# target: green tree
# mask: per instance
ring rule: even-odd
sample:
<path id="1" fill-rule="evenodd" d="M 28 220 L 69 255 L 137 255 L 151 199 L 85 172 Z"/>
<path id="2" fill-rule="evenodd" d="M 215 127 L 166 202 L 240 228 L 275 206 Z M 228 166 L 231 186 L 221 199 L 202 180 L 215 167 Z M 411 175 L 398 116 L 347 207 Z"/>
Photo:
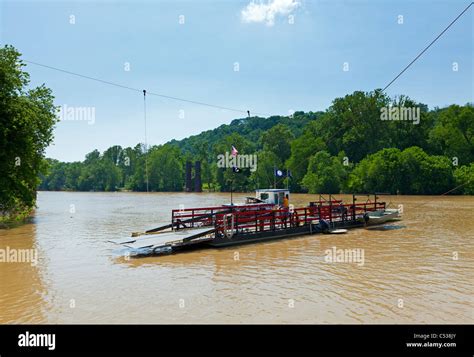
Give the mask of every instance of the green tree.
<path id="1" fill-rule="evenodd" d="M 320 151 L 310 158 L 307 172 L 302 181 L 303 186 L 311 193 L 328 193 L 332 194 L 336 193 L 340 193 L 341 190 L 346 177 L 346 172 L 340 157 L 332 157 L 327 151 Z"/>
<path id="2" fill-rule="evenodd" d="M 109 148 L 103 153 L 102 158 L 111 162 L 114 164 L 118 165 L 122 156 L 122 152 L 123 150 L 121 146 L 117 145 L 116 145 Z"/>
<path id="3" fill-rule="evenodd" d="M 386 134 L 384 140 L 386 140 L 383 147 L 396 147 L 402 150 L 415 145 L 425 150 L 429 149 L 429 141 L 428 143 L 429 134 L 434 124 L 434 118 L 428 111 L 428 107 L 424 104 L 415 101 L 404 95 L 401 95 L 391 100 L 391 108 L 395 107 L 403 109 L 408 108 L 411 112 L 412 110 L 419 111 L 420 116 L 418 121 L 401 120 L 387 121 L 382 121 L 384 129 L 382 129 Z"/>
<path id="4" fill-rule="evenodd" d="M 289 158 L 291 154 L 291 142 L 294 138 L 294 136 L 289 128 L 285 125 L 281 124 L 277 124 L 268 130 L 262 133 L 261 140 L 264 151 L 271 152 L 277 156 L 281 162 L 285 162 Z"/>
<path id="5" fill-rule="evenodd" d="M 86 159 L 82 167 L 80 167 L 80 174 L 78 178 L 74 180 L 79 190 L 84 191 L 114 191 L 120 188 L 122 172 L 118 166 L 110 156 L 105 157 L 100 155 L 100 151 L 94 150 L 94 151 L 86 155 Z M 66 173 L 71 175 L 72 171 L 67 170 Z M 77 166 L 74 170 L 77 175 Z"/>
<path id="6" fill-rule="evenodd" d="M 253 187 L 249 187 L 252 189 L 262 188 L 268 188 L 273 187 L 276 181 L 278 187 L 281 187 L 283 183 L 281 180 L 275 180 L 274 171 L 276 166 L 280 168 L 282 164 L 280 158 L 272 152 L 263 150 L 257 153 L 257 167 L 255 171 L 251 173 L 250 178 Z"/>
<path id="7" fill-rule="evenodd" d="M 400 157 L 401 168 L 400 173 L 400 184 L 399 191 L 403 194 L 440 194 L 446 192 L 452 188 L 453 182 L 453 174 L 452 163 L 448 158 L 440 156 L 431 156 L 418 147 L 410 147 L 401 152 Z"/>
<path id="8" fill-rule="evenodd" d="M 53 102 L 54 98 L 51 91 L 43 85 L 32 89 L 26 89 L 29 84 L 29 74 L 22 69 L 25 65 L 20 58 L 21 54 L 11 46 L 6 46 L 0 49 L 0 190 L 0 219 L 19 218 L 27 214 L 34 207 L 36 200 L 36 190 L 39 183 L 39 175 L 46 172 L 46 162 L 44 158 L 44 151 L 53 139 L 53 128 L 57 121 L 56 108 Z"/>
<path id="9" fill-rule="evenodd" d="M 456 187 L 459 187 L 456 192 L 465 194 L 470 195 L 474 195 L 474 162 L 469 165 L 465 165 L 458 168 L 454 171 L 454 176 Z"/>
<path id="10" fill-rule="evenodd" d="M 78 190 L 78 181 L 81 174 L 83 168 L 83 164 L 79 162 L 75 162 L 67 164 L 65 171 L 65 180 L 63 189 L 73 191 Z"/>
<path id="11" fill-rule="evenodd" d="M 145 154 L 145 148 L 144 144 L 137 144 L 131 153 L 133 158 L 130 162 L 131 162 L 133 169 L 133 175 L 128 179 L 127 188 L 136 191 L 146 191 L 147 186 L 146 183 L 146 172 L 145 157 L 148 164 L 150 164 L 148 154 Z"/>
<path id="12" fill-rule="evenodd" d="M 430 133 L 430 139 L 434 146 L 443 154 L 451 158 L 456 157 L 460 164 L 469 164 L 474 161 L 474 108 L 472 104 L 468 104 L 464 106 L 452 105 L 444 109 L 438 110 L 435 114 L 437 117 L 436 123 L 433 129 Z"/>
<path id="13" fill-rule="evenodd" d="M 321 137 L 321 133 L 319 128 L 319 124 L 315 121 L 308 124 L 301 136 L 292 141 L 291 146 L 291 157 L 287 160 L 286 165 L 291 170 L 293 178 L 290 182 L 294 183 L 300 183 L 307 172 L 310 157 L 320 151 L 326 150 L 327 147 Z M 299 190 L 298 184 L 292 186 L 292 188 Z"/>
<path id="14" fill-rule="evenodd" d="M 388 192 L 394 194 L 398 192 L 401 186 L 401 173 L 400 150 L 396 148 L 383 149 L 373 154 L 368 156 L 357 164 L 352 172 L 349 176 L 348 188 L 355 193 Z"/>
<path id="15" fill-rule="evenodd" d="M 149 153 L 149 176 L 150 190 L 157 191 L 182 191 L 184 184 L 184 161 L 180 150 L 175 146 L 169 144 L 152 148 Z"/>
<path id="16" fill-rule="evenodd" d="M 418 147 L 411 147 L 401 151 L 395 148 L 384 149 L 374 154 L 368 156 L 356 165 L 350 176 L 348 184 L 349 189 L 356 192 L 384 192 L 408 194 L 441 194 L 448 191 L 453 186 L 453 174 L 451 161 L 448 158 L 440 156 L 431 156 Z"/>
<path id="17" fill-rule="evenodd" d="M 341 151 L 345 151 L 350 161 L 357 162 L 364 158 L 367 154 L 371 154 L 385 147 L 390 137 L 389 135 L 387 121 L 381 121 L 381 109 L 390 106 L 390 98 L 380 90 L 376 90 L 372 92 L 365 92 L 357 91 L 342 98 L 336 98 L 323 117 L 317 123 L 317 131 L 327 146 L 330 154 L 335 155 Z"/>

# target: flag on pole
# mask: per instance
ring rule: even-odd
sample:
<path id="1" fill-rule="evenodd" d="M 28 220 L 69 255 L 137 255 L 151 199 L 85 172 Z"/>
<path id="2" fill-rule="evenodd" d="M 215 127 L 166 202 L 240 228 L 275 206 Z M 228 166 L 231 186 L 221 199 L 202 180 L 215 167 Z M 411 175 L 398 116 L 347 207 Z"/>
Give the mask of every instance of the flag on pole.
<path id="1" fill-rule="evenodd" d="M 283 170 L 275 168 L 274 173 L 275 176 L 278 177 L 292 177 L 291 171 L 289 170 Z"/>
<path id="2" fill-rule="evenodd" d="M 238 150 L 233 146 L 232 145 L 231 155 L 234 157 L 236 157 L 238 153 Z"/>

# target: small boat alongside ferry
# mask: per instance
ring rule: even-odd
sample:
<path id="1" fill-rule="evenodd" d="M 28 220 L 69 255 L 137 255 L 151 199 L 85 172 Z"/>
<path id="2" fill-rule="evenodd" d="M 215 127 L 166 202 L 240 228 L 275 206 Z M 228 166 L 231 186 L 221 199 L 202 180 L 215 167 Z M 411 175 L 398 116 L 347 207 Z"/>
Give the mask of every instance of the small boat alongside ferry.
<path id="1" fill-rule="evenodd" d="M 318 201 L 310 202 L 308 206 L 296 208 L 292 205 L 284 206 L 285 197 L 289 197 L 290 193 L 287 189 L 256 190 L 256 197 L 247 197 L 243 204 L 228 204 L 219 206 L 181 209 L 172 210 L 170 223 L 144 232 L 134 233 L 129 237 L 110 241 L 130 250 L 131 255 L 157 255 L 174 253 L 184 250 L 209 247 L 223 247 L 305 235 L 322 234 L 344 234 L 348 229 L 380 224 L 399 219 L 399 212 L 395 209 L 388 209 L 385 202 L 378 201 L 377 194 L 373 195 L 373 200 L 369 194 L 365 202 L 359 203 L 356 194 L 352 198 L 352 203 L 345 203 L 341 200 L 336 199 L 331 195 L 327 198 L 319 194 Z"/>

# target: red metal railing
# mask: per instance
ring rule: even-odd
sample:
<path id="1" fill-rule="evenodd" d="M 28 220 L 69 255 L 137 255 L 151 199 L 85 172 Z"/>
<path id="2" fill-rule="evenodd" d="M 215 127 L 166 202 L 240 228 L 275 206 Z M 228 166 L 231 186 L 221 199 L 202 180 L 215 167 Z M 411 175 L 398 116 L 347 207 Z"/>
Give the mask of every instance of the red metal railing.
<path id="1" fill-rule="evenodd" d="M 240 206 L 217 206 L 194 208 L 172 209 L 172 225 L 173 229 L 209 226 L 215 226 L 218 232 L 222 232 L 229 229 L 236 230 L 263 231 L 306 225 L 324 220 L 331 222 L 346 221 L 354 221 L 362 216 L 366 212 L 385 209 L 385 202 L 369 201 L 362 203 L 343 204 L 341 200 L 334 199 L 330 196 L 330 200 L 321 199 L 315 202 L 311 202 L 310 206 L 293 209 L 286 209 L 270 204 L 256 204 Z"/>
<path id="2" fill-rule="evenodd" d="M 381 202 L 348 204 L 342 204 L 341 201 L 326 202 L 316 205 L 293 209 L 285 209 L 270 207 L 259 209 L 241 211 L 237 210 L 215 214 L 214 223 L 218 232 L 224 232 L 230 230 L 235 230 L 261 231 L 281 229 L 289 227 L 296 227 L 312 223 L 318 223 L 322 219 L 330 222 L 347 221 L 354 221 L 358 218 L 362 217 L 364 213 L 381 209 L 385 209 L 385 203 Z"/>
<path id="3" fill-rule="evenodd" d="M 183 228 L 207 226 L 211 226 L 216 224 L 216 218 L 218 214 L 225 214 L 233 212 L 243 212 L 249 210 L 270 209 L 275 205 L 269 204 L 253 204 L 255 205 L 235 206 L 218 206 L 195 208 L 172 209 L 172 220 L 173 228 L 178 229 Z"/>

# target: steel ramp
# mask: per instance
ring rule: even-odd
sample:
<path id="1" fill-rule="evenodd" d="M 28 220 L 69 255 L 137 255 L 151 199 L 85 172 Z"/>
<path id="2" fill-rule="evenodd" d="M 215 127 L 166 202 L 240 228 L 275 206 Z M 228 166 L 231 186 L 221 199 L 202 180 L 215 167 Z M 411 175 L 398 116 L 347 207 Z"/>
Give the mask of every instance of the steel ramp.
<path id="1" fill-rule="evenodd" d="M 123 246 L 134 249 L 139 249 L 149 247 L 154 247 L 159 246 L 168 245 L 172 243 L 183 243 L 190 242 L 194 239 L 213 233 L 216 230 L 213 228 L 211 229 L 207 228 L 194 229 L 186 230 L 180 230 L 166 233 L 162 233 L 157 235 L 153 235 L 137 237 L 135 241 L 122 243 Z M 209 241 L 213 239 L 213 237 L 209 237 Z"/>
<path id="2" fill-rule="evenodd" d="M 171 231 L 167 232 L 159 232 L 152 234 L 153 235 L 149 234 L 142 233 L 136 236 L 131 236 L 120 238 L 107 240 L 107 242 L 109 242 L 117 244 L 122 244 L 135 242 L 138 239 L 146 239 L 152 237 L 156 237 L 160 234 L 166 233 L 170 233 Z"/>
<path id="3" fill-rule="evenodd" d="M 107 242 L 109 242 L 117 244 L 122 244 L 135 242 L 139 237 L 133 237 L 129 236 L 131 237 L 126 237 L 122 238 L 114 239 L 107 240 Z"/>

